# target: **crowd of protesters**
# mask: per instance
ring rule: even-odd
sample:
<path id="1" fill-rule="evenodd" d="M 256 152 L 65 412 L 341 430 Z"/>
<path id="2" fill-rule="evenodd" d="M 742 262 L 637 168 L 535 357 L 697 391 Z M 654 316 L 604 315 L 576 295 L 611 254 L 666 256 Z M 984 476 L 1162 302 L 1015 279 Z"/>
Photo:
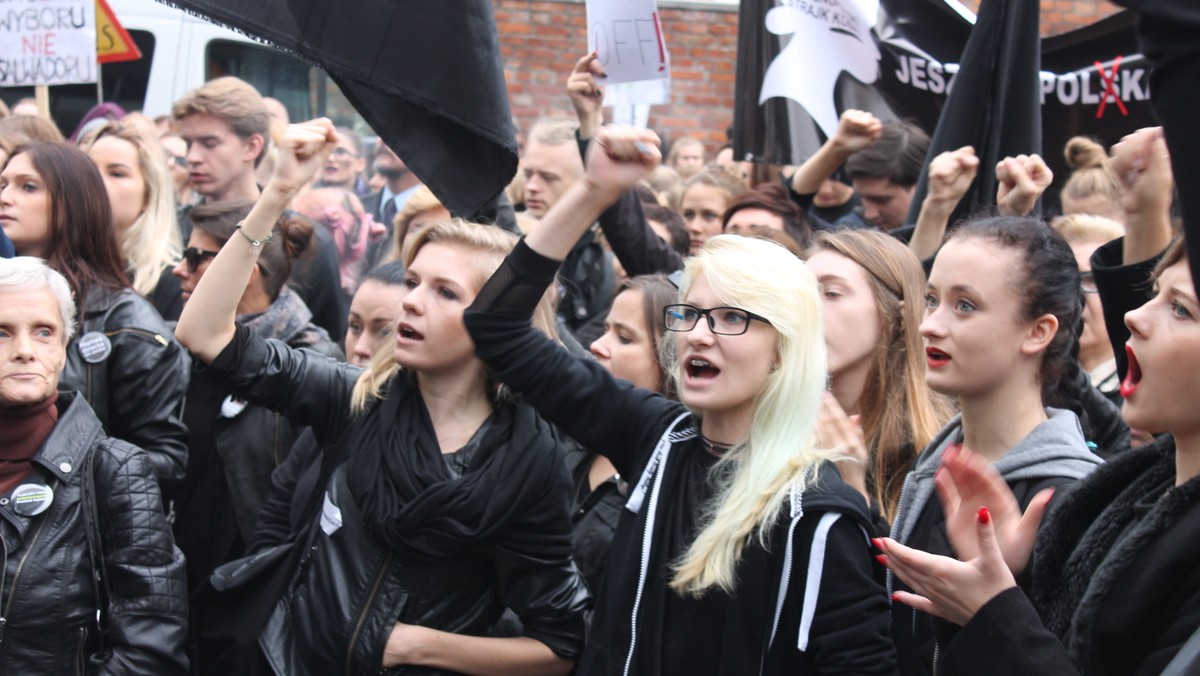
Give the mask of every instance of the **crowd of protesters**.
<path id="1" fill-rule="evenodd" d="M 287 125 L 286 110 L 238 78 L 220 77 L 186 94 L 158 121 L 102 103 L 69 136 L 25 105 L 0 121 L 0 672 L 27 674 L 752 674 L 1192 674 L 1176 660 L 1200 627 L 1200 564 L 1190 535 L 1200 535 L 1200 307 L 1175 211 L 1171 158 L 1161 129 L 1137 130 L 1110 149 L 1081 136 L 1062 149 L 1074 173 L 1056 178 L 1038 154 L 1006 158 L 996 168 L 995 204 L 960 222 L 949 221 L 980 168 L 970 146 L 929 157 L 930 138 L 916 126 L 849 109 L 819 151 L 794 168 L 753 165 L 685 136 L 665 146 L 653 131 L 604 126 L 599 60 L 590 53 L 566 77 L 575 119 L 543 118 L 525 133 L 521 168 L 490 223 L 453 215 L 385 143 L 322 119 Z M 1058 178 L 1060 212 L 1043 221 L 1038 201 Z M 912 197 L 923 174 L 929 190 L 917 206 Z"/>

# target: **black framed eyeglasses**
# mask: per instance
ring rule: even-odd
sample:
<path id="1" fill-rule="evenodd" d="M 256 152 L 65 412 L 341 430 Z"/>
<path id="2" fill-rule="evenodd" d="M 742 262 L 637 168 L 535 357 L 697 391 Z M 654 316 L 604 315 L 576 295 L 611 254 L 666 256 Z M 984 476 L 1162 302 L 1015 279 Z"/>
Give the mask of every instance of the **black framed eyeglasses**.
<path id="1" fill-rule="evenodd" d="M 757 320 L 770 325 L 770 321 L 764 317 L 742 309 L 725 306 L 705 309 L 688 304 L 672 304 L 664 307 L 664 326 L 666 330 L 677 332 L 688 332 L 695 328 L 702 316 L 706 318 L 710 331 L 715 334 L 735 336 L 746 333 L 751 320 Z"/>
<path id="2" fill-rule="evenodd" d="M 216 256 L 219 252 L 205 250 L 194 247 L 188 247 L 182 253 L 183 258 L 187 265 L 190 272 L 194 273 L 203 261 Z"/>

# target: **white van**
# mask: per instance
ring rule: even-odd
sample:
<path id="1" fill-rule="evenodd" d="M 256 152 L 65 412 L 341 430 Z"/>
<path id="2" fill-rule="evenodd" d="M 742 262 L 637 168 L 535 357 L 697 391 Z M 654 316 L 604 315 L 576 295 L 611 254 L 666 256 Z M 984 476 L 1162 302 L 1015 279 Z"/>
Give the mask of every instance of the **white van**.
<path id="1" fill-rule="evenodd" d="M 143 53 L 140 60 L 102 65 L 99 87 L 105 101 L 115 102 L 128 111 L 140 110 L 151 117 L 170 114 L 172 102 L 188 91 L 213 78 L 232 74 L 251 83 L 263 94 L 283 101 L 293 121 L 309 119 L 318 115 L 328 116 L 338 125 L 368 133 L 362 121 L 325 72 L 239 34 L 153 0 L 108 0 L 109 7 Z M 51 114 L 65 134 L 70 134 L 86 112 L 99 101 L 97 84 L 51 86 Z M 21 98 L 33 96 L 33 87 L 0 88 L 0 98 L 10 105 Z"/>

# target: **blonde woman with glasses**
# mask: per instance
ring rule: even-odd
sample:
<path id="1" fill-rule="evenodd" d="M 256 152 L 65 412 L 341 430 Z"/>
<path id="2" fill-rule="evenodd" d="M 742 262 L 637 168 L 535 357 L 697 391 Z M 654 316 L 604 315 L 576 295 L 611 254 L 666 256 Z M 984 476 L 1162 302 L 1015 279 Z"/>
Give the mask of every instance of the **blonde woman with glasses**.
<path id="1" fill-rule="evenodd" d="M 670 367 L 679 402 L 614 377 L 601 366 L 572 358 L 531 328 L 530 316 L 562 259 L 599 213 L 661 161 L 652 132 L 604 128 L 595 137 L 584 179 L 570 189 L 484 286 L 465 316 L 478 354 L 498 378 L 565 433 L 587 447 L 605 449 L 618 472 L 629 485 L 579 674 L 777 674 L 879 674 L 895 672 L 894 651 L 887 634 L 888 606 L 881 582 L 882 568 L 872 562 L 867 536 L 871 523 L 864 498 L 842 482 L 832 462 L 838 455 L 815 446 L 814 427 L 827 374 L 818 283 L 795 256 L 773 242 L 734 236 L 713 236 L 686 264 L 676 301 L 663 308 Z"/>

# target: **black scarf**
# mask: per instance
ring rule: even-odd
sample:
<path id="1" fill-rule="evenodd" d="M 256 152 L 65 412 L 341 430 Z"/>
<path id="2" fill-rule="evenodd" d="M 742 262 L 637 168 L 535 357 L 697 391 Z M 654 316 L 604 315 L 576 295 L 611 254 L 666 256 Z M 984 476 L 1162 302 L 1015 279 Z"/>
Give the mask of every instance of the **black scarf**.
<path id="1" fill-rule="evenodd" d="M 506 535 L 507 528 L 541 498 L 551 475 L 559 466 L 557 441 L 550 427 L 528 406 L 498 402 L 476 453 L 464 475 L 455 479 L 442 458 L 429 415 L 419 391 L 410 375 L 402 373 L 389 382 L 382 401 L 370 406 L 352 439 L 347 467 L 347 482 L 368 530 L 381 544 L 433 558 L 449 558 L 472 546 L 486 544 Z M 553 537 L 541 537 L 536 533 L 522 532 L 522 550 L 543 552 L 546 557 L 569 555 L 571 541 Z"/>

